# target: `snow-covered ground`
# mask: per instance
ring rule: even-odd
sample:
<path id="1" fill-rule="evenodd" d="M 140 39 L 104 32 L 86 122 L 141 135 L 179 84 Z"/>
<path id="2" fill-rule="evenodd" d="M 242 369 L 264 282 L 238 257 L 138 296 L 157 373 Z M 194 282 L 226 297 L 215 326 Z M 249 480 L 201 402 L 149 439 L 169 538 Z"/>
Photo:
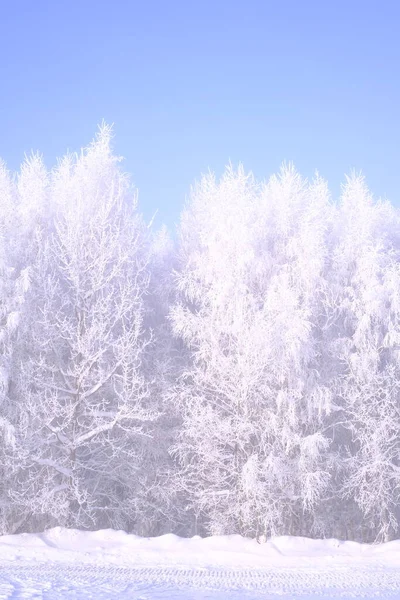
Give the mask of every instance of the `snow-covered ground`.
<path id="1" fill-rule="evenodd" d="M 85 532 L 56 528 L 43 533 L 0 537 L 0 599 L 24 598 L 47 599 L 71 598 L 78 599 L 89 598 L 101 600 L 111 598 L 146 600 L 155 599 L 220 600 L 257 599 L 386 598 L 400 598 L 400 541 L 374 546 L 334 540 L 312 540 L 305 538 L 278 537 L 263 544 L 236 536 L 184 539 L 171 535 L 149 539 L 109 530 L 94 532 Z"/>

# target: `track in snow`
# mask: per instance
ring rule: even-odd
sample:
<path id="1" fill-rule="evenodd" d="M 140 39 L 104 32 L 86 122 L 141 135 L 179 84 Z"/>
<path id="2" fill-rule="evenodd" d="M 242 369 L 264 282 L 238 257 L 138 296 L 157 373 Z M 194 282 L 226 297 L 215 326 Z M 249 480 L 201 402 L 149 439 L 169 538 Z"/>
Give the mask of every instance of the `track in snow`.
<path id="1" fill-rule="evenodd" d="M 278 599 L 286 600 L 297 598 L 307 599 L 328 598 L 400 599 L 400 570 L 395 568 L 375 567 L 371 569 L 351 566 L 320 569 L 305 568 L 227 569 L 174 567 L 127 567 L 91 565 L 76 566 L 58 563 L 8 562 L 0 565 L 0 600 L 29 599 L 57 600 L 63 598 L 103 600 L 110 599 L 154 600 L 159 599 L 201 600 Z"/>

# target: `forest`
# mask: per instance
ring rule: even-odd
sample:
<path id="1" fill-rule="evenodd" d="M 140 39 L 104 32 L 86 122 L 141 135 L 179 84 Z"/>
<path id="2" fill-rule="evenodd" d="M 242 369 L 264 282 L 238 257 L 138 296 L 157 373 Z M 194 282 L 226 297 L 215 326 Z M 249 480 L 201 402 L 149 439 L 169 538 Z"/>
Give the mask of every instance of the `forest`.
<path id="1" fill-rule="evenodd" d="M 86 529 L 112 528 L 149 536 L 172 532 L 181 536 L 239 534 L 260 540 L 277 535 L 295 535 L 372 542 L 390 540 L 399 534 L 400 508 L 400 212 L 388 201 L 374 200 L 361 174 L 346 176 L 339 199 L 332 199 L 326 182 L 318 175 L 307 181 L 289 164 L 263 182 L 241 167 L 228 166 L 220 179 L 209 173 L 192 186 L 175 232 L 146 223 L 140 212 L 137 193 L 113 149 L 113 130 L 103 124 L 93 142 L 78 154 L 67 154 L 49 171 L 38 153 L 27 157 L 16 175 L 0 162 L 0 534 L 39 531 L 56 526 Z"/>

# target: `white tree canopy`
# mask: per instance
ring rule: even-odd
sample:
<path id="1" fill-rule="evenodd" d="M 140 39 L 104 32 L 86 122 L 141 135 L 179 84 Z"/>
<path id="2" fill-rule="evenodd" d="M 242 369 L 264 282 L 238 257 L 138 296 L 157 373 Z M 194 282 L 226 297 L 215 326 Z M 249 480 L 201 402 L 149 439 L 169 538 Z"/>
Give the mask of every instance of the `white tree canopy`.
<path id="1" fill-rule="evenodd" d="M 193 186 L 176 233 L 146 225 L 139 211 L 137 193 L 112 150 L 112 130 L 104 124 L 93 142 L 78 154 L 68 154 L 49 172 L 39 154 L 28 156 L 15 176 L 0 161 L 0 532 L 32 531 L 56 525 L 90 528 L 114 527 L 149 536 L 172 531 L 182 535 L 239 533 L 261 539 L 274 534 L 328 536 L 369 541 L 389 539 L 398 534 L 400 493 L 400 211 L 388 203 L 374 200 L 360 175 L 347 177 L 339 203 L 332 202 L 326 182 L 318 175 L 308 182 L 290 164 L 263 183 L 240 167 L 228 166 L 220 180 L 210 173 Z"/>

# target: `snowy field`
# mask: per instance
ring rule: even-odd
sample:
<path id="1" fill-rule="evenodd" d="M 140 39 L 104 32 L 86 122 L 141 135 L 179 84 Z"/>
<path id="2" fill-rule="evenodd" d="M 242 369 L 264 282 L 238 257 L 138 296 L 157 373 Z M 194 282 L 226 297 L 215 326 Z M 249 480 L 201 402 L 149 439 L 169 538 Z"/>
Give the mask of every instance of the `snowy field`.
<path id="1" fill-rule="evenodd" d="M 109 530 L 94 532 L 85 532 L 56 528 L 41 534 L 27 534 L 0 537 L 0 599 L 22 599 L 94 598 L 100 600 L 110 598 L 127 598 L 140 600 L 163 599 L 213 600 L 264 599 L 377 598 L 400 598 L 400 541 L 374 546 L 334 540 L 311 540 L 304 538 L 279 537 L 262 544 L 236 536 L 184 539 L 171 535 L 149 539 Z"/>

